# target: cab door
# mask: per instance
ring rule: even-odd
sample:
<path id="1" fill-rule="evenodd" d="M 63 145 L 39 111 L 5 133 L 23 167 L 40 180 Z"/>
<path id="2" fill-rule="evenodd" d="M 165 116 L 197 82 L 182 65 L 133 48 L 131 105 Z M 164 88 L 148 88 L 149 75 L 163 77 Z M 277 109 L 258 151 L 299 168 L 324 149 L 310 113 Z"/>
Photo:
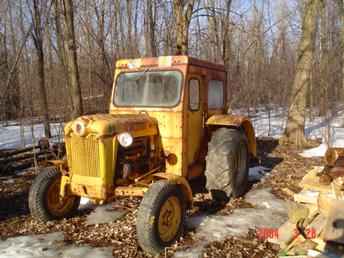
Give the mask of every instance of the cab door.
<path id="1" fill-rule="evenodd" d="M 197 76 L 189 76 L 187 84 L 188 94 L 187 120 L 187 134 L 186 138 L 187 144 L 187 161 L 188 166 L 195 164 L 198 160 L 200 152 L 201 144 L 202 139 L 204 135 L 204 127 L 203 122 L 204 108 L 202 104 L 204 96 L 204 81 L 201 77 Z"/>

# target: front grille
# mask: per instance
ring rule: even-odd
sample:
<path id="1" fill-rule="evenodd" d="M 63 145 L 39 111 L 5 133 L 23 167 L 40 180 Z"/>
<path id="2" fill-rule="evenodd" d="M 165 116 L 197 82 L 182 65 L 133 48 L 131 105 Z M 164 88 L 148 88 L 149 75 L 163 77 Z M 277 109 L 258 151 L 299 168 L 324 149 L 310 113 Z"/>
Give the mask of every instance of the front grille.
<path id="1" fill-rule="evenodd" d="M 84 137 L 80 137 L 72 134 L 70 138 L 65 139 L 67 148 L 68 160 L 69 165 L 71 173 L 77 175 L 93 177 L 100 177 L 99 154 L 99 147 L 98 140 L 93 136 Z"/>

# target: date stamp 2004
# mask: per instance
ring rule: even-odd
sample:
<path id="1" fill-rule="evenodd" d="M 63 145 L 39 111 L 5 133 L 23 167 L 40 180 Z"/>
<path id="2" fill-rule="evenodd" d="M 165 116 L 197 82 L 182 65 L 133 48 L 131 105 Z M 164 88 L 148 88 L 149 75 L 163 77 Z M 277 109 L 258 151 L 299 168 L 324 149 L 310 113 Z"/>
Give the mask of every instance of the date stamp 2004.
<path id="1" fill-rule="evenodd" d="M 256 234 L 258 238 L 258 239 L 262 240 L 271 239 L 278 239 L 280 233 L 278 228 L 257 228 L 256 230 Z M 311 227 L 304 230 L 303 235 L 308 239 L 313 239 L 317 237 L 316 229 Z M 293 231 L 293 237 L 295 238 L 301 234 L 299 230 L 296 227 Z"/>

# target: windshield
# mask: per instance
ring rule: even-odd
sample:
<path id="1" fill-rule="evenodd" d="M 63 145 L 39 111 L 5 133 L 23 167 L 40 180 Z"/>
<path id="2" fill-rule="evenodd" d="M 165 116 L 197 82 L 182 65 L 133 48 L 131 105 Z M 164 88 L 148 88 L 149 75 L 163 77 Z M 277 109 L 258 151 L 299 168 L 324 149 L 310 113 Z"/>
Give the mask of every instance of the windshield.
<path id="1" fill-rule="evenodd" d="M 143 71 L 141 72 L 135 72 L 121 73 L 117 80 L 114 99 L 114 103 L 118 106 L 138 106 L 161 107 L 170 107 L 178 104 L 180 97 L 182 76 L 180 72 L 176 71 Z"/>

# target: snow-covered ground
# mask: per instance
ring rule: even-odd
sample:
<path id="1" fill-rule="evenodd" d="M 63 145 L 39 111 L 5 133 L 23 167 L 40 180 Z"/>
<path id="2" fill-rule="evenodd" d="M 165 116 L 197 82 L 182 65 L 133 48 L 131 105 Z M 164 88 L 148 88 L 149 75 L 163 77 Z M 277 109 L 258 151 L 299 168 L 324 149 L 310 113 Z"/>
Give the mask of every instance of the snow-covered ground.
<path id="1" fill-rule="evenodd" d="M 324 143 L 329 142 L 330 145 L 337 145 L 344 146 L 344 129 L 339 128 L 344 126 L 344 109 L 339 111 L 332 117 L 315 117 L 312 119 L 307 118 L 305 132 L 307 138 L 316 139 L 322 138 Z M 12 122 L 7 127 L 0 123 L 0 149 L 7 148 L 14 148 L 31 144 L 44 136 L 44 129 L 42 124 L 20 126 Z M 285 108 L 279 108 L 277 107 L 268 112 L 264 109 L 259 109 L 257 113 L 250 113 L 251 120 L 252 120 L 257 137 L 268 136 L 275 138 L 278 138 L 282 136 L 286 125 L 287 112 Z M 52 135 L 57 135 L 61 136 L 63 133 L 63 124 L 59 123 L 52 123 L 51 125 Z M 247 115 L 246 110 L 234 110 L 233 114 Z"/>
<path id="2" fill-rule="evenodd" d="M 104 248 L 96 248 L 88 246 L 84 246 L 68 245 L 64 243 L 64 237 L 62 232 L 54 233 L 41 235 L 25 236 L 10 238 L 4 241 L 0 241 L 0 258 L 95 258 L 93 257 L 102 258 L 112 258 L 112 247 Z"/>
<path id="3" fill-rule="evenodd" d="M 322 143 L 317 147 L 305 150 L 301 153 L 299 154 L 302 156 L 306 158 L 319 157 L 323 157 L 325 155 L 327 148 L 328 150 L 328 145 L 326 143 Z"/>
<path id="4" fill-rule="evenodd" d="M 8 149 L 21 147 L 28 146 L 32 145 L 33 143 L 37 143 L 40 138 L 44 137 L 44 129 L 43 124 L 27 125 L 21 126 L 17 124 L 11 124 L 8 126 L 0 126 L 0 149 Z M 57 123 L 51 123 L 51 132 L 53 136 L 63 136 L 63 124 Z M 55 140 L 60 141 L 56 138 L 52 140 Z"/>
<path id="5" fill-rule="evenodd" d="M 287 110 L 282 108 L 274 108 L 270 113 L 266 111 L 262 110 L 254 114 L 250 114 L 256 133 L 256 137 L 265 136 L 269 136 L 274 138 L 278 138 L 282 136 L 284 132 L 286 126 L 287 116 Z M 327 136 L 332 133 L 332 128 L 339 128 L 344 126 L 344 110 L 339 110 L 335 116 L 331 117 L 313 117 L 312 119 L 308 118 L 306 119 L 305 128 L 305 133 L 307 138 L 313 139 L 317 139 L 321 138 L 325 140 L 329 137 Z M 242 111 L 238 111 L 233 114 L 242 114 L 247 115 L 247 113 L 243 113 Z"/>
<path id="6" fill-rule="evenodd" d="M 322 144 L 315 148 L 303 151 L 300 155 L 307 158 L 316 157 L 323 157 L 328 147 L 344 147 L 344 109 L 339 111 L 333 116 L 322 117 L 316 116 L 311 119 L 307 117 L 305 125 L 305 134 L 308 139 L 322 139 Z M 250 114 L 257 137 L 269 136 L 278 139 L 283 135 L 286 126 L 287 116 L 287 110 L 282 108 L 277 107 L 270 111 L 270 113 L 262 109 L 254 114 Z M 236 114 L 243 114 L 248 115 L 242 110 L 238 110 L 233 113 Z"/>
<path id="7" fill-rule="evenodd" d="M 258 189 L 250 192 L 245 196 L 245 200 L 252 204 L 254 208 L 242 208 L 236 209 L 229 215 L 209 215 L 205 214 L 194 217 L 188 218 L 187 225 L 190 228 L 195 228 L 195 233 L 194 238 L 198 244 L 188 249 L 188 250 L 177 252 L 174 257 L 176 258 L 189 257 L 203 257 L 202 250 L 205 245 L 213 241 L 220 241 L 230 236 L 244 236 L 248 234 L 249 229 L 261 230 L 268 229 L 275 229 L 281 226 L 287 219 L 287 206 L 284 200 L 279 199 L 272 194 L 269 189 Z"/>

